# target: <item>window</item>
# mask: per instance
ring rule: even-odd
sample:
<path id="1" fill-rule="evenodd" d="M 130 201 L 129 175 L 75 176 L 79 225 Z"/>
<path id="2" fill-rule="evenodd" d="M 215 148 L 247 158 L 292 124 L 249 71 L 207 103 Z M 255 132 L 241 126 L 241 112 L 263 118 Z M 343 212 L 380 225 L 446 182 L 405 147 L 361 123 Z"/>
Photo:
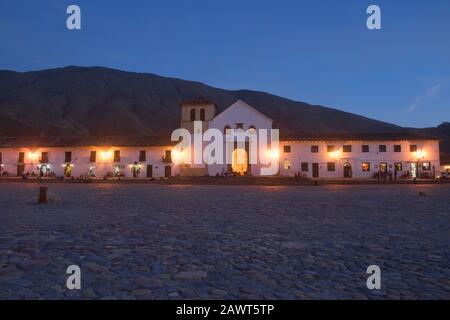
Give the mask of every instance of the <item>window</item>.
<path id="1" fill-rule="evenodd" d="M 425 171 L 430 171 L 431 169 L 431 163 L 429 162 L 423 162 L 422 165 L 422 170 Z"/>
<path id="2" fill-rule="evenodd" d="M 328 145 L 327 148 L 327 152 L 333 152 L 335 149 L 334 145 Z"/>
<path id="3" fill-rule="evenodd" d="M 410 145 L 410 152 L 417 152 L 417 145 Z"/>
<path id="4" fill-rule="evenodd" d="M 236 123 L 236 129 L 243 129 L 243 125 L 244 127 L 243 123 Z"/>
<path id="5" fill-rule="evenodd" d="M 343 152 L 348 153 L 352 152 L 352 146 L 350 145 L 344 145 L 343 148 Z"/>
<path id="6" fill-rule="evenodd" d="M 91 151 L 90 154 L 90 161 L 91 163 L 95 163 L 96 161 L 96 151 Z"/>
<path id="7" fill-rule="evenodd" d="M 301 165 L 301 171 L 304 172 L 308 172 L 309 168 L 308 168 L 309 166 L 307 162 L 302 162 Z"/>
<path id="8" fill-rule="evenodd" d="M 200 109 L 200 119 L 201 121 L 205 121 L 205 109 L 201 108 L 203 109 Z"/>
<path id="9" fill-rule="evenodd" d="M 315 145 L 312 145 L 311 148 L 311 153 L 318 153 L 319 151 L 319 146 Z"/>
<path id="10" fill-rule="evenodd" d="M 24 163 L 24 158 L 25 156 L 24 152 L 19 152 L 18 163 Z"/>
<path id="11" fill-rule="evenodd" d="M 2 152 L 0 152 L 0 164 L 2 164 Z"/>
<path id="12" fill-rule="evenodd" d="M 394 145 L 394 152 L 401 152 L 401 145 Z"/>
<path id="13" fill-rule="evenodd" d="M 368 153 L 369 151 L 369 145 L 362 145 L 362 152 L 364 153 Z"/>
<path id="14" fill-rule="evenodd" d="M 285 160 L 284 163 L 284 169 L 286 170 L 290 170 L 291 166 L 291 161 L 289 160 Z"/>
<path id="15" fill-rule="evenodd" d="M 41 163 L 48 163 L 49 160 L 48 156 L 48 152 L 42 152 L 41 155 Z"/>
<path id="16" fill-rule="evenodd" d="M 402 163 L 400 162 L 398 162 L 394 164 L 395 171 L 402 171 Z"/>
<path id="17" fill-rule="evenodd" d="M 165 158 L 167 161 L 171 161 L 171 159 L 172 151 L 170 150 L 166 150 L 165 153 Z"/>
<path id="18" fill-rule="evenodd" d="M 146 160 L 146 152 L 145 150 L 141 150 L 139 154 L 139 162 L 145 162 Z"/>
<path id="19" fill-rule="evenodd" d="M 369 172 L 370 170 L 370 163 L 368 162 L 363 162 L 362 165 L 362 171 L 365 172 Z"/>
<path id="20" fill-rule="evenodd" d="M 333 162 L 328 162 L 327 165 L 327 170 L 331 172 L 334 171 L 335 171 L 335 163 Z"/>
<path id="21" fill-rule="evenodd" d="M 120 150 L 115 150 L 114 153 L 114 160 L 112 161 L 116 162 L 120 162 Z"/>
<path id="22" fill-rule="evenodd" d="M 227 130 L 231 130 L 231 127 L 228 125 L 227 124 L 224 128 L 224 134 L 228 133 L 227 132 Z"/>
<path id="23" fill-rule="evenodd" d="M 386 145 L 379 145 L 379 152 L 386 152 L 387 148 L 386 149 Z"/>
<path id="24" fill-rule="evenodd" d="M 252 133 L 256 132 L 256 127 L 254 125 L 250 125 L 248 130 Z"/>
<path id="25" fill-rule="evenodd" d="M 284 153 L 290 153 L 291 151 L 291 146 L 289 145 L 284 145 L 284 148 L 283 146 Z"/>
<path id="26" fill-rule="evenodd" d="M 66 150 L 65 155 L 65 163 L 71 163 L 72 161 L 72 152 L 67 152 Z"/>
<path id="27" fill-rule="evenodd" d="M 196 114 L 195 109 L 191 109 L 190 114 L 190 121 L 195 121 Z"/>

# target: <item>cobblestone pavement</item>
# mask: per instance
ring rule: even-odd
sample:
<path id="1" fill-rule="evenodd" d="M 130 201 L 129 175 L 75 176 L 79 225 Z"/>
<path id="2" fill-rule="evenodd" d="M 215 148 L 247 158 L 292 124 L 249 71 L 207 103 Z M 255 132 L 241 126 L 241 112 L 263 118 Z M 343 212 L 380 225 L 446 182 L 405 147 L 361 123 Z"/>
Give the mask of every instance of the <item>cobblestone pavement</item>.
<path id="1" fill-rule="evenodd" d="M 408 186 L 341 186 L 307 187 L 110 185 L 49 185 L 51 204 L 36 205 L 38 185 L 22 184 L 0 184 L 0 299 L 182 299 L 186 298 L 221 299 L 450 299 L 450 185 Z M 82 273 L 82 290 L 69 291 L 66 287 L 66 268 L 73 264 L 79 265 Z M 366 268 L 373 264 L 381 266 L 381 290 L 368 290 L 366 286 Z"/>

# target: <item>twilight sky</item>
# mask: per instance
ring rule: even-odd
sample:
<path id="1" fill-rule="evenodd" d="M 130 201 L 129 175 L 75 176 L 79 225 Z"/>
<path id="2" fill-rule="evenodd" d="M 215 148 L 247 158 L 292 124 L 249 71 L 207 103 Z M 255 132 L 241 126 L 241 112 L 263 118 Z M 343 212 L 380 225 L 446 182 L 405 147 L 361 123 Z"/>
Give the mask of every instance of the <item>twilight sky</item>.
<path id="1" fill-rule="evenodd" d="M 160 75 L 200 81 L 213 86 L 229 89 L 250 89 L 264 91 L 295 100 L 332 107 L 400 125 L 419 127 L 434 126 L 450 119 L 450 0 L 373 0 L 277 0 L 131 0 L 127 1 L 73 0 L 0 0 L 0 69 L 23 71 L 45 69 L 69 65 L 110 67 L 130 71 L 155 73 Z M 366 26 L 366 9 L 371 4 L 380 5 L 382 12 L 382 31 L 369 31 Z M 69 31 L 66 27 L 66 9 L 71 3 L 81 6 L 82 30 Z"/>

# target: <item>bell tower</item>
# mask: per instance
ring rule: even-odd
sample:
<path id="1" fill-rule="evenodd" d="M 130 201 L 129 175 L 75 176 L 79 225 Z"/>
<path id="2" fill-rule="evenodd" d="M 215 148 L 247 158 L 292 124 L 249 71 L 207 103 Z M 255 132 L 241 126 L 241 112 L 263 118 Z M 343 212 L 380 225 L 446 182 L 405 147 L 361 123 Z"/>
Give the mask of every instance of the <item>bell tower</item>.
<path id="1" fill-rule="evenodd" d="M 202 121 L 202 133 L 208 129 L 210 121 L 216 116 L 216 107 L 215 103 L 201 96 L 198 96 L 181 103 L 181 118 L 180 127 L 188 130 L 192 135 L 194 132 L 194 121 Z M 208 174 L 208 165 L 204 164 L 182 164 L 180 167 L 180 176 L 203 176 Z M 192 157 L 193 148 L 192 150 L 191 148 L 190 155 Z"/>
<path id="2" fill-rule="evenodd" d="M 216 113 L 216 107 L 215 103 L 207 99 L 202 96 L 198 96 L 186 101 L 181 103 L 181 120 L 180 127 L 188 130 L 193 134 L 194 121 L 203 121 L 203 126 L 202 128 L 203 132 L 208 129 L 210 121 L 215 117 Z"/>

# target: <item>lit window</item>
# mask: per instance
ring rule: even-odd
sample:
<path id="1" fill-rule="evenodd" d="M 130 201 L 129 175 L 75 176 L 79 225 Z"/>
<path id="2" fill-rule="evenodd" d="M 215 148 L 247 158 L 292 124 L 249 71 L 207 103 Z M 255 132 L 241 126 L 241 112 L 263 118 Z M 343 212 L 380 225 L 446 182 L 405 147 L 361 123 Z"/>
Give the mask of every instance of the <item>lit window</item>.
<path id="1" fill-rule="evenodd" d="M 224 134 L 227 134 L 227 130 L 231 130 L 231 127 L 228 125 L 227 124 L 224 128 Z"/>
<path id="2" fill-rule="evenodd" d="M 429 162 L 423 162 L 422 165 L 422 170 L 425 171 L 430 171 L 431 169 L 431 163 Z"/>
<path id="3" fill-rule="evenodd" d="M 284 163 L 284 169 L 286 170 L 290 170 L 291 166 L 291 161 L 289 160 L 285 160 Z"/>
<path id="4" fill-rule="evenodd" d="M 394 167 L 397 172 L 400 171 L 402 171 L 402 163 L 400 162 L 398 162 L 394 164 Z"/>
<path id="5" fill-rule="evenodd" d="M 335 148 L 334 145 L 328 145 L 327 147 L 327 151 L 328 153 L 333 152 L 334 152 Z"/>
<path id="6" fill-rule="evenodd" d="M 370 163 L 368 162 L 363 162 L 362 165 L 362 171 L 365 172 L 369 172 L 370 170 Z"/>

